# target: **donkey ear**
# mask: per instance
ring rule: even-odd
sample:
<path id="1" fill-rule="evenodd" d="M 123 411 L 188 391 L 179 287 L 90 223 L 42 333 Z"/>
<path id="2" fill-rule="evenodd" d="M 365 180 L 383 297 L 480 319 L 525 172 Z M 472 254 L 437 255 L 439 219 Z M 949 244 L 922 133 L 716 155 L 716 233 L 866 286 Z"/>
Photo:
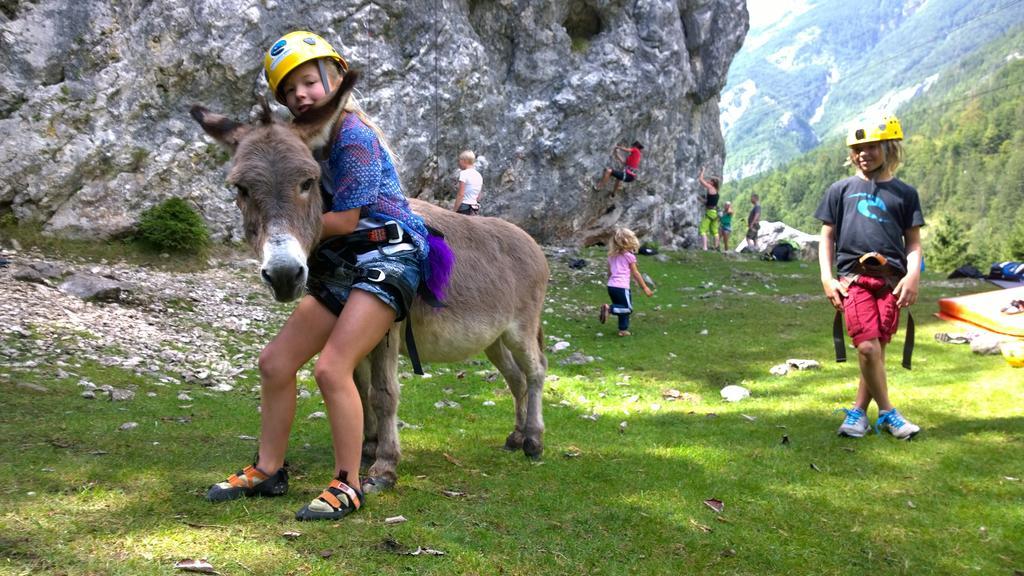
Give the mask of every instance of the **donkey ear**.
<path id="1" fill-rule="evenodd" d="M 248 131 L 248 126 L 237 122 L 225 116 L 214 113 L 199 105 L 194 105 L 190 111 L 190 115 L 202 126 L 203 130 L 225 147 L 233 154 L 238 144 Z"/>
<path id="2" fill-rule="evenodd" d="M 260 117 L 260 122 L 265 125 L 272 124 L 275 122 L 268 102 L 265 96 L 260 93 L 257 97 L 257 102 L 260 107 L 261 114 Z"/>

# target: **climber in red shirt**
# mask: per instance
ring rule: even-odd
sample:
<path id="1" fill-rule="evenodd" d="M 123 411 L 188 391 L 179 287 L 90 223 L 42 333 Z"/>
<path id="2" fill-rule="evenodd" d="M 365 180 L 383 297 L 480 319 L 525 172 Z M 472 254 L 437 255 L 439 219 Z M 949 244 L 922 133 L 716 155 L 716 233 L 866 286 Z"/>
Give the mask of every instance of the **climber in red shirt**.
<path id="1" fill-rule="evenodd" d="M 613 189 L 613 194 L 616 194 L 622 182 L 632 182 L 640 175 L 638 170 L 642 155 L 643 145 L 638 141 L 634 141 L 630 147 L 625 147 L 616 145 L 612 152 L 612 157 L 624 166 L 621 170 L 617 170 L 610 167 L 606 167 L 600 182 L 592 188 L 595 192 L 603 189 L 611 177 L 618 179 Z"/>

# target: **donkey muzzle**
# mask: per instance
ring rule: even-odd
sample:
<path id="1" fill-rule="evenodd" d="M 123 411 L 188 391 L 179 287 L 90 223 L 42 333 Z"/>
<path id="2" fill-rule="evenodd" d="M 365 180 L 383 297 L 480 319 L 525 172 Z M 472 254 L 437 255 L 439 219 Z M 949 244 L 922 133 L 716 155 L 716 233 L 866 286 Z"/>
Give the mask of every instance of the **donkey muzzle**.
<path id="1" fill-rule="evenodd" d="M 297 240 L 293 236 L 286 234 L 278 234 L 270 237 L 263 247 L 263 261 L 260 271 L 261 278 L 266 285 L 270 287 L 275 299 L 280 302 L 286 302 L 294 300 L 303 294 L 308 274 L 305 252 Z"/>

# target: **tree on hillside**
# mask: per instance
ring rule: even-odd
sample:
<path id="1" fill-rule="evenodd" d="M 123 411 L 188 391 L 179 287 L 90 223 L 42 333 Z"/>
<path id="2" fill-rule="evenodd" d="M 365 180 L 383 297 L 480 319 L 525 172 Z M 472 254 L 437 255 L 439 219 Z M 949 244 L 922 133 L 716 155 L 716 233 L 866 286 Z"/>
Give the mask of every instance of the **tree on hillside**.
<path id="1" fill-rule="evenodd" d="M 1014 261 L 1024 261 L 1024 218 L 1017 218 L 1016 224 L 1010 237 L 1008 245 L 1010 256 Z M 1017 212 L 1024 217 L 1024 207 Z"/>
<path id="2" fill-rule="evenodd" d="M 965 228 L 957 218 L 943 214 L 929 236 L 925 250 L 926 259 L 931 269 L 946 273 L 950 272 L 974 259 L 969 254 L 969 246 L 965 233 Z"/>

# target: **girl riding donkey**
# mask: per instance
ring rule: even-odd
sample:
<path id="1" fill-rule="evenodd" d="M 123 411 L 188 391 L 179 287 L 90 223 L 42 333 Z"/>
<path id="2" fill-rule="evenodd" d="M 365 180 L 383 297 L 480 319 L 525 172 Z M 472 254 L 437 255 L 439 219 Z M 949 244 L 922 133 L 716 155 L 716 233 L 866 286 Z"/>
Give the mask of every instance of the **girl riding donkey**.
<path id="1" fill-rule="evenodd" d="M 261 382 L 261 435 L 255 463 L 209 489 L 207 500 L 219 501 L 254 495 L 277 496 L 288 490 L 284 457 L 296 408 L 296 372 L 318 352 L 314 375 L 327 409 L 333 444 L 334 476 L 325 491 L 295 514 L 298 520 L 339 519 L 364 504 L 358 476 L 363 436 L 363 411 L 353 374 L 358 364 L 376 347 L 395 322 L 404 318 L 422 281 L 432 273 L 428 255 L 439 264 L 431 281 L 446 276 L 452 260 L 433 258 L 448 250 L 442 239 L 429 235 L 422 218 L 414 214 L 402 192 L 391 149 L 379 129 L 351 97 L 335 121 L 327 123 L 318 161 L 324 208 L 320 245 L 310 254 L 307 292 L 277 335 L 259 355 Z M 273 44 L 263 59 L 268 82 L 275 98 L 293 113 L 297 124 L 323 113 L 348 72 L 347 62 L 321 36 L 300 30 L 286 35 Z M 302 183 L 302 193 L 309 194 L 315 180 L 317 166 L 311 165 L 309 178 Z M 245 196 L 244 181 L 239 181 L 239 194 Z"/>

